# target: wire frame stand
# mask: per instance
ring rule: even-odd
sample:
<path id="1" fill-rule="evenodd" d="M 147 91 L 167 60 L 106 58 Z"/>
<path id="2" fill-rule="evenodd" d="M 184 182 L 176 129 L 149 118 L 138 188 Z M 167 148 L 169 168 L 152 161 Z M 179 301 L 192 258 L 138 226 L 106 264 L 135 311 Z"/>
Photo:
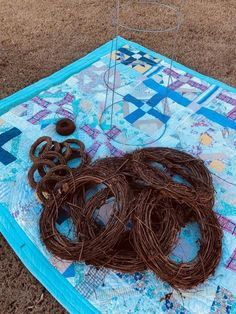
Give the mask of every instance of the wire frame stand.
<path id="1" fill-rule="evenodd" d="M 116 0 L 115 19 L 115 38 L 112 40 L 111 45 L 110 55 L 108 68 L 104 73 L 103 81 L 106 87 L 106 94 L 105 98 L 104 109 L 100 117 L 100 126 L 103 131 L 108 131 L 104 129 L 103 123 L 110 121 L 109 129 L 116 127 L 114 120 L 114 113 L 118 104 L 124 103 L 123 99 L 125 95 L 123 95 L 117 91 L 117 68 L 120 62 L 118 62 L 118 43 L 121 30 L 137 33 L 144 33 L 156 35 L 163 33 L 170 33 L 174 34 L 174 38 L 172 46 L 171 59 L 169 67 L 168 82 L 167 80 L 166 93 L 163 102 L 163 108 L 161 111 L 156 107 L 154 108 L 162 114 L 166 114 L 167 106 L 168 88 L 171 83 L 172 78 L 171 75 L 171 71 L 176 55 L 176 46 L 180 27 L 182 23 L 182 18 L 181 9 L 183 0 L 181 0 L 181 4 L 179 7 L 156 0 L 130 0 L 122 4 L 120 0 Z M 138 3 L 142 5 L 154 5 L 162 9 L 170 10 L 175 16 L 175 24 L 169 27 L 165 25 L 161 28 L 145 28 L 133 27 L 121 21 L 120 20 L 120 11 L 124 8 L 124 4 L 129 4 L 130 8 L 134 3 Z M 132 144 L 125 133 L 119 140 L 112 138 L 113 141 L 123 145 L 138 147 L 149 145 L 159 140 L 166 132 L 166 124 L 164 123 L 159 130 L 153 130 L 157 135 L 153 137 L 147 136 L 148 140 L 144 141 L 141 143 L 135 143 L 132 137 Z M 120 89 L 125 86 L 119 86 Z M 138 99 L 144 102 L 146 100 Z M 116 100 L 117 97 L 120 100 Z"/>

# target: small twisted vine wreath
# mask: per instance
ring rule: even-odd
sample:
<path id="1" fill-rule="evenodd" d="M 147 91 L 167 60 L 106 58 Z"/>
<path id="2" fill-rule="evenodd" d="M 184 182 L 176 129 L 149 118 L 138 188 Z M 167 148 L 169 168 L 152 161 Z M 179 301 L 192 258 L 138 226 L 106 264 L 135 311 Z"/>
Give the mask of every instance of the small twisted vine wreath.
<path id="1" fill-rule="evenodd" d="M 29 184 L 36 190 L 36 196 L 43 206 L 39 224 L 41 237 L 47 248 L 51 253 L 65 260 L 80 261 L 99 267 L 107 267 L 120 272 L 133 273 L 150 269 L 161 279 L 178 289 L 190 289 L 205 281 L 209 276 L 213 274 L 221 258 L 222 244 L 222 231 L 213 209 L 214 201 L 214 189 L 211 176 L 203 161 L 183 152 L 169 148 L 145 148 L 126 154 L 122 157 L 108 157 L 92 162 L 81 141 L 73 139 L 66 140 L 60 144 L 49 137 L 44 136 L 40 138 L 32 145 L 29 154 L 33 163 L 28 173 Z M 192 221 L 198 224 L 201 236 L 199 240 L 200 245 L 197 255 L 191 262 L 175 262 L 170 256 L 177 244 L 181 228 Z M 60 231 L 60 223 L 66 219 L 70 219 L 73 230 L 68 236 Z M 80 161 L 75 167 L 70 166 L 70 161 Z"/>

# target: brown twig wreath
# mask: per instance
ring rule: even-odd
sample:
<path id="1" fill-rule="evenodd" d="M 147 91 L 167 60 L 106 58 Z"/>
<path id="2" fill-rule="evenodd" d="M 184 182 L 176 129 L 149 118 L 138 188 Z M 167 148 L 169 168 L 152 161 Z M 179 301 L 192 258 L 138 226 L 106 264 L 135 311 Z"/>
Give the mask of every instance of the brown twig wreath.
<path id="1" fill-rule="evenodd" d="M 161 279 L 167 282 L 175 288 L 182 289 L 190 289 L 205 281 L 208 277 L 214 273 L 215 269 L 219 262 L 221 256 L 222 236 L 222 232 L 216 216 L 212 210 L 192 205 L 191 211 L 194 213 L 192 219 L 199 224 L 201 235 L 200 244 L 200 248 L 195 259 L 189 262 L 184 262 L 178 263 L 171 260 L 165 252 L 163 252 L 159 237 L 153 227 L 152 216 L 155 206 L 151 203 L 153 200 L 150 194 L 146 194 L 140 193 L 135 210 L 135 221 L 133 230 L 135 247 L 136 248 L 148 267 Z M 171 200 L 161 196 L 161 201 L 159 200 L 156 205 L 160 211 L 160 209 L 174 211 L 175 209 Z M 173 227 L 168 224 L 168 218 L 165 223 L 171 230 Z M 146 211 L 142 210 L 143 206 L 146 206 Z M 169 238 L 165 239 L 168 243 Z M 174 243 L 172 240 L 172 249 Z M 174 235 L 176 231 L 173 230 Z"/>
<path id="2" fill-rule="evenodd" d="M 64 184 L 69 191 L 63 195 L 55 195 L 54 199 L 50 203 L 46 205 L 42 213 L 40 221 L 40 228 L 42 239 L 51 252 L 62 258 L 72 260 L 85 260 L 97 259 L 101 256 L 105 255 L 109 255 L 109 251 L 115 246 L 119 239 L 119 235 L 123 232 L 125 227 L 124 222 L 127 216 L 128 185 L 124 177 L 119 176 L 115 176 L 107 182 L 106 177 L 102 176 L 99 171 L 96 172 L 88 168 L 81 172 L 79 176 L 74 176 L 73 180 L 69 180 Z M 99 195 L 95 194 L 87 203 L 84 209 L 79 209 L 82 215 L 86 215 L 88 209 L 90 205 L 99 200 L 95 199 L 99 196 L 100 207 L 107 198 L 107 188 L 116 200 L 116 208 L 114 208 L 114 212 L 105 226 L 101 229 L 99 233 L 89 239 L 85 239 L 88 234 L 83 236 L 83 228 L 76 231 L 81 240 L 72 241 L 59 233 L 56 226 L 59 211 L 62 205 L 66 205 L 66 201 L 70 200 L 70 195 L 81 188 L 85 184 L 103 184 L 107 187 L 105 195 L 100 193 Z M 82 222 L 80 220 L 76 226 L 78 229 Z M 86 217 L 86 219 L 90 218 L 89 223 L 92 223 L 91 214 L 90 217 Z"/>
<path id="3" fill-rule="evenodd" d="M 164 193 L 167 197 L 176 198 L 180 204 L 181 203 L 197 204 L 201 207 L 206 208 L 212 208 L 214 204 L 214 189 L 211 176 L 209 171 L 205 166 L 202 160 L 196 158 L 184 152 L 169 148 L 162 148 L 156 147 L 154 148 L 146 148 L 133 152 L 131 159 L 132 169 L 135 174 L 148 185 Z M 176 182 L 173 178 L 174 175 L 178 175 L 182 180 L 182 182 Z M 189 214 L 189 210 L 186 210 L 187 218 Z M 150 163 L 157 163 L 156 167 Z"/>

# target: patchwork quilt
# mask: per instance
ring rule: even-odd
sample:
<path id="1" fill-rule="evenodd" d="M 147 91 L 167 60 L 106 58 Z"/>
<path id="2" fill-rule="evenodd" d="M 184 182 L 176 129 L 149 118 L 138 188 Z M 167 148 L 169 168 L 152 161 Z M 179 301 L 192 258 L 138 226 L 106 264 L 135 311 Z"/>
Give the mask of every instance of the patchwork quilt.
<path id="1" fill-rule="evenodd" d="M 0 101 L 0 231 L 25 265 L 34 275 L 70 313 L 144 313 L 151 314 L 158 313 L 183 314 L 236 313 L 236 109 L 236 89 L 193 71 L 175 62 L 171 68 L 170 60 L 135 43 L 119 37 L 117 43 L 118 49 L 111 52 L 112 42 L 107 43 L 83 58 L 52 75 Z M 31 164 L 28 156 L 29 148 L 38 137 L 47 135 L 58 141 L 66 139 L 55 132 L 55 124 L 61 117 L 68 117 L 75 121 L 77 129 L 72 136 L 83 141 L 89 154 L 94 159 L 107 156 L 119 156 L 138 147 L 151 146 L 166 146 L 179 149 L 201 158 L 212 173 L 216 195 L 215 211 L 224 232 L 222 259 L 213 276 L 203 284 L 190 291 L 177 291 L 158 279 L 150 271 L 132 274 L 124 274 L 104 268 L 100 269 L 83 263 L 69 262 L 56 258 L 47 251 L 40 239 L 38 224 L 40 214 L 42 209 L 27 181 L 27 172 Z M 198 234 L 198 227 L 191 223 L 182 230 L 174 255 L 181 259 L 194 258 L 197 252 L 196 241 Z M 110 82 L 115 81 L 114 104 L 112 108 L 112 91 L 108 90 L 104 80 L 111 61 L 116 63 L 116 72 L 112 66 L 110 72 Z M 66 217 L 57 225 L 64 233 L 70 229 L 70 221 Z"/>

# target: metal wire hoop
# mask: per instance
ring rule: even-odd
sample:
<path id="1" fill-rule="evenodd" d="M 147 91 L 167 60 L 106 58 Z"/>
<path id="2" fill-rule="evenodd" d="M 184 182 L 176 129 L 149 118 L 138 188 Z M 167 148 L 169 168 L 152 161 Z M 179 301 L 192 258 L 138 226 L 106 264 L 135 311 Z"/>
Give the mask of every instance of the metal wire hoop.
<path id="1" fill-rule="evenodd" d="M 119 28 L 121 28 L 125 29 L 129 31 L 148 33 L 159 33 L 170 32 L 178 29 L 180 26 L 182 22 L 183 18 L 182 13 L 179 8 L 172 5 L 166 4 L 158 1 L 152 0 L 144 0 L 142 1 L 138 1 L 139 3 L 144 4 L 149 4 L 156 5 L 163 8 L 167 9 L 173 12 L 176 16 L 176 23 L 173 27 L 169 27 L 156 29 L 147 28 L 145 29 L 132 27 L 126 24 L 123 24 L 116 20 L 115 23 L 116 26 L 118 23 Z M 120 9 L 121 9 L 125 6 L 124 4 L 120 4 Z"/>

